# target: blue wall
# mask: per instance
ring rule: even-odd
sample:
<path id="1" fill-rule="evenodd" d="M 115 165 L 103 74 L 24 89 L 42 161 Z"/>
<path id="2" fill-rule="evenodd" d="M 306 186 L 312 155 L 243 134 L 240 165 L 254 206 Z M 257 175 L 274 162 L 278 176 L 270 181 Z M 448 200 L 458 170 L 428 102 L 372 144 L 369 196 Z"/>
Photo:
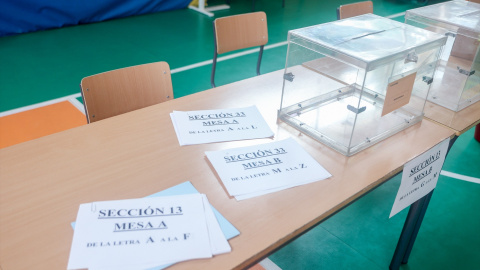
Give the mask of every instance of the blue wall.
<path id="1" fill-rule="evenodd" d="M 187 7 L 191 0 L 0 0 L 0 36 L 10 35 L 40 30 L 93 22 L 136 15 L 168 10 L 179 9 Z"/>

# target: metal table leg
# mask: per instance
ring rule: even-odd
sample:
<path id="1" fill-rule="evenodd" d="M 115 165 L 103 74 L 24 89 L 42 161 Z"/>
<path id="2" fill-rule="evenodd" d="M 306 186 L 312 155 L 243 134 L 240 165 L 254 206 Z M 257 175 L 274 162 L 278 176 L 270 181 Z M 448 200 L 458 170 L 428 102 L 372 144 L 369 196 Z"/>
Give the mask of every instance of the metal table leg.
<path id="1" fill-rule="evenodd" d="M 424 217 L 429 204 L 429 202 L 432 196 L 433 192 L 433 190 L 425 196 L 424 197 L 424 201 L 419 214 L 418 219 L 415 224 L 414 229 L 413 231 L 406 250 L 402 260 L 402 264 L 406 264 L 410 255 L 414 243 L 418 234 L 419 229 Z"/>
<path id="2" fill-rule="evenodd" d="M 474 137 L 479 143 L 480 141 L 480 124 L 477 124 L 475 130 Z"/>
<path id="3" fill-rule="evenodd" d="M 407 248 L 410 243 L 412 235 L 416 226 L 416 221 L 417 221 L 423 207 L 425 200 L 425 196 L 411 205 L 403 228 L 389 268 L 392 270 L 398 270 L 405 255 Z"/>
<path id="4" fill-rule="evenodd" d="M 390 270 L 397 270 L 401 264 L 406 264 L 408 261 L 414 243 L 418 234 L 419 230 L 427 209 L 430 200 L 433 193 L 433 189 L 432 191 L 416 202 L 411 205 L 395 251 L 390 265 Z M 450 140 L 449 145 L 447 152 L 447 156 L 456 139 L 459 137 L 456 136 Z"/>

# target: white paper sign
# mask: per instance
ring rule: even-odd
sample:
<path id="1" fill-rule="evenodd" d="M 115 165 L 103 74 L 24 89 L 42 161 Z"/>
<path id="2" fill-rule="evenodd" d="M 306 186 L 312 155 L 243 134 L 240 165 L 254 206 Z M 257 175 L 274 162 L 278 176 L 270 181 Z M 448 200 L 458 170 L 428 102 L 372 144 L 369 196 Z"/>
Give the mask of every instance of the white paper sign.
<path id="1" fill-rule="evenodd" d="M 398 191 L 395 201 L 390 214 L 390 218 L 402 210 L 426 195 L 435 188 L 442 168 L 444 163 L 450 139 L 446 139 L 431 149 L 410 161 L 404 166 L 401 184 Z"/>
<path id="2" fill-rule="evenodd" d="M 284 140 L 270 143 L 246 147 L 217 151 L 206 152 L 206 156 L 210 161 L 224 184 L 227 190 L 231 196 L 239 196 L 237 199 L 247 198 L 287 188 L 325 179 L 332 175 L 327 171 L 314 159 L 293 139 L 289 138 Z"/>
<path id="3" fill-rule="evenodd" d="M 216 110 L 188 111 L 189 112 L 175 111 L 170 114 L 180 145 L 187 145 L 207 143 L 239 140 L 272 137 L 274 134 L 269 127 L 255 105 L 250 107 L 230 109 Z"/>
<path id="4" fill-rule="evenodd" d="M 202 194 L 203 198 L 205 213 L 207 224 L 212 254 L 217 255 L 226 253 L 231 252 L 231 248 L 221 229 L 220 225 L 217 220 L 210 204 L 205 194 Z"/>
<path id="5" fill-rule="evenodd" d="M 203 198 L 204 206 L 206 217 L 207 225 L 212 253 L 213 255 L 217 255 L 230 252 L 231 248 L 221 229 L 219 224 L 205 194 L 201 194 Z M 170 264 L 159 266 L 155 264 L 149 264 L 145 265 L 135 265 L 135 269 L 156 270 L 163 269 L 171 265 Z M 113 267 L 107 267 L 103 266 L 98 269 L 94 267 L 90 267 L 89 270 L 130 270 L 132 266 L 125 267 L 121 267 L 117 266 Z"/>
<path id="6" fill-rule="evenodd" d="M 205 204 L 203 195 L 199 194 L 146 198 L 138 199 L 89 203 L 80 205 L 77 217 L 68 266 L 68 269 L 94 268 L 99 269 L 116 267 L 120 268 L 131 267 L 160 265 L 198 258 L 207 258 L 212 257 L 211 246 L 205 213 Z"/>

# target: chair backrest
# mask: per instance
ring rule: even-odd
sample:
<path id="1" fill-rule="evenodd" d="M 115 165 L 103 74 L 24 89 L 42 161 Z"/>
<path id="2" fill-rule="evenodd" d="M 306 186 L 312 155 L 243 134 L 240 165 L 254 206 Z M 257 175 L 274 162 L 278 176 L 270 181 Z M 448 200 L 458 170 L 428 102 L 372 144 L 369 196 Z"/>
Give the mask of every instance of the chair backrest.
<path id="1" fill-rule="evenodd" d="M 173 90 L 169 65 L 165 62 L 157 62 L 146 64 L 114 70 L 94 75 L 83 78 L 80 85 L 88 123 L 90 123 L 121 114 L 156 104 L 173 99 Z"/>
<path id="2" fill-rule="evenodd" d="M 225 17 L 219 18 L 214 21 L 213 24 L 215 48 L 211 76 L 211 83 L 212 87 L 216 87 L 214 82 L 217 58 L 217 55 L 235 50 L 258 46 L 260 46 L 259 56 L 257 63 L 257 75 L 260 75 L 260 67 L 263 51 L 263 47 L 268 41 L 268 32 L 266 14 L 263 12 L 253 12 L 255 13 L 250 13 Z"/>
<path id="3" fill-rule="evenodd" d="M 255 13 L 250 13 L 225 17 L 219 18 L 214 21 L 216 46 L 217 53 L 220 54 L 235 50 L 257 46 L 265 45 L 268 41 L 268 32 L 266 14 L 263 12 L 253 12 Z"/>
<path id="4" fill-rule="evenodd" d="M 362 1 L 364 2 L 359 2 L 345 5 L 341 5 L 337 10 L 337 19 L 343 19 L 360 15 L 371 13 L 373 13 L 373 5 L 372 1 Z"/>

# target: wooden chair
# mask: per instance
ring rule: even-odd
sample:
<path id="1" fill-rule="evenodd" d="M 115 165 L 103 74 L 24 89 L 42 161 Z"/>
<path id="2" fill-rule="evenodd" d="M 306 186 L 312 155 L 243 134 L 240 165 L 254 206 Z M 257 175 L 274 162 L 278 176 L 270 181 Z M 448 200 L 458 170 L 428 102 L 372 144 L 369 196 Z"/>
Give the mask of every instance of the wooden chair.
<path id="1" fill-rule="evenodd" d="M 165 62 L 157 62 L 153 63 L 134 66 L 101 73 L 83 78 L 80 85 L 82 95 L 84 102 L 87 121 L 89 123 L 95 122 L 110 117 L 125 113 L 173 99 L 173 90 L 169 65 Z"/>
<path id="2" fill-rule="evenodd" d="M 337 10 L 337 19 L 343 19 L 360 15 L 371 13 L 373 13 L 373 5 L 372 1 L 362 1 L 364 2 L 359 2 L 345 5 L 341 5 Z"/>
<path id="3" fill-rule="evenodd" d="M 214 82 L 217 59 L 218 54 L 220 54 L 232 51 L 256 46 L 260 46 L 260 50 L 257 65 L 257 75 L 260 75 L 260 67 L 264 46 L 268 41 L 268 34 L 266 14 L 263 12 L 253 12 L 255 13 L 250 13 L 225 17 L 216 19 L 213 23 L 214 41 L 215 48 L 211 76 L 211 83 L 212 87 L 216 87 Z"/>

